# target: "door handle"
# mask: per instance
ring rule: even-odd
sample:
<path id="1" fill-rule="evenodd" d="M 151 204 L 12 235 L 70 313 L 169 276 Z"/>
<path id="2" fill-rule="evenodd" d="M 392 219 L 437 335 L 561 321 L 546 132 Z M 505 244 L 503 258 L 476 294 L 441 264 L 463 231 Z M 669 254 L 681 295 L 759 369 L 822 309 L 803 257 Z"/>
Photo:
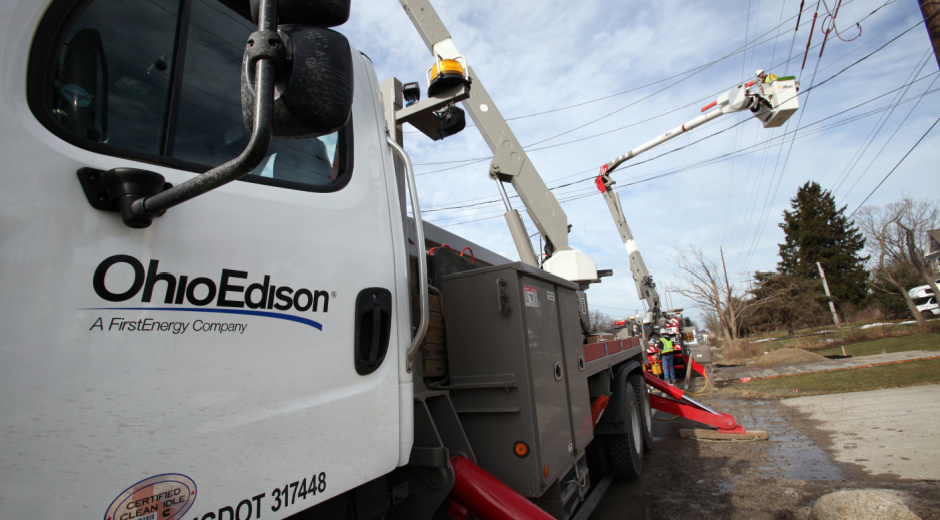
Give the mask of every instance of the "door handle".
<path id="1" fill-rule="evenodd" d="M 356 315 L 354 341 L 354 362 L 357 373 L 361 375 L 367 375 L 375 371 L 383 363 L 388 351 L 392 314 L 392 298 L 389 290 L 382 288 L 368 288 L 361 291 L 357 297 L 355 311 Z"/>

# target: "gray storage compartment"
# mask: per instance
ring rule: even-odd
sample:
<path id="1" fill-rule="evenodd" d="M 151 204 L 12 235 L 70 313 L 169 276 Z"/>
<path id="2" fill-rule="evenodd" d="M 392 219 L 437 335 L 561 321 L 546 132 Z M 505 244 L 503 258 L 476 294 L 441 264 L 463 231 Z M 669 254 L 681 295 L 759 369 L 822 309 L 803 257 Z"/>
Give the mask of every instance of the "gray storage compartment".
<path id="1" fill-rule="evenodd" d="M 586 376 L 578 367 L 583 351 L 575 284 L 521 263 L 515 263 L 463 272 L 444 277 L 442 283 L 450 381 L 447 386 L 480 466 L 500 480 L 530 498 L 540 497 L 560 477 L 575 473 L 574 464 L 592 437 L 590 406 Z M 529 449 L 525 455 L 516 454 L 515 447 L 520 441 Z"/>

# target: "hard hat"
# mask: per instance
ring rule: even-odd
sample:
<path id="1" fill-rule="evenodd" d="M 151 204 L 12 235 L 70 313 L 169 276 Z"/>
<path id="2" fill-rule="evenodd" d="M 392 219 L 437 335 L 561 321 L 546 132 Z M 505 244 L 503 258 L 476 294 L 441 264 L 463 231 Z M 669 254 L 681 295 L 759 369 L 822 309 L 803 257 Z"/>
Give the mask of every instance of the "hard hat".
<path id="1" fill-rule="evenodd" d="M 762 69 L 757 69 L 755 73 L 755 76 L 759 76 L 763 74 L 764 72 L 764 70 Z"/>

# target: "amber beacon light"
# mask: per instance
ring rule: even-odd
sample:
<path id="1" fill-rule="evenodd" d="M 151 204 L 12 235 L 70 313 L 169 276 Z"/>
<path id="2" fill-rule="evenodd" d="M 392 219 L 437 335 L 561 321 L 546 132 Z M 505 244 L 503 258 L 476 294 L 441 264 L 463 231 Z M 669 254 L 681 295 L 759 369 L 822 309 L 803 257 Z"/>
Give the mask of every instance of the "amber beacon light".
<path id="1" fill-rule="evenodd" d="M 429 68 L 427 72 L 428 86 L 428 97 L 431 97 L 443 90 L 458 84 L 464 84 L 468 83 L 466 61 L 461 55 L 453 59 L 441 59 Z"/>

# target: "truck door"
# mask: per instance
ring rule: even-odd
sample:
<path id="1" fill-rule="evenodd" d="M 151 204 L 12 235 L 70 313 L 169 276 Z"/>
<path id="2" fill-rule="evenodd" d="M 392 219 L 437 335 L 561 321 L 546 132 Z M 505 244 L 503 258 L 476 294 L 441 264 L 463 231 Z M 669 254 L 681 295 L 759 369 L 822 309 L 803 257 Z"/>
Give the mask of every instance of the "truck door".
<path id="1" fill-rule="evenodd" d="M 371 64 L 354 50 L 354 108 L 349 123 L 340 132 L 318 138 L 276 141 L 253 174 L 173 208 L 146 229 L 128 229 L 117 213 L 95 209 L 77 174 L 92 178 L 116 167 L 156 171 L 174 185 L 238 156 L 250 136 L 242 122 L 239 85 L 243 51 L 252 26 L 247 1 L 190 0 L 17 2 L 4 0 L 0 134 L 2 222 L 0 236 L 0 396 L 0 518 L 87 518 L 151 520 L 173 518 L 283 518 L 394 469 L 402 439 L 399 344 L 409 336 L 405 274 L 401 218 L 395 187 L 387 184 L 385 170 L 390 162 Z"/>

